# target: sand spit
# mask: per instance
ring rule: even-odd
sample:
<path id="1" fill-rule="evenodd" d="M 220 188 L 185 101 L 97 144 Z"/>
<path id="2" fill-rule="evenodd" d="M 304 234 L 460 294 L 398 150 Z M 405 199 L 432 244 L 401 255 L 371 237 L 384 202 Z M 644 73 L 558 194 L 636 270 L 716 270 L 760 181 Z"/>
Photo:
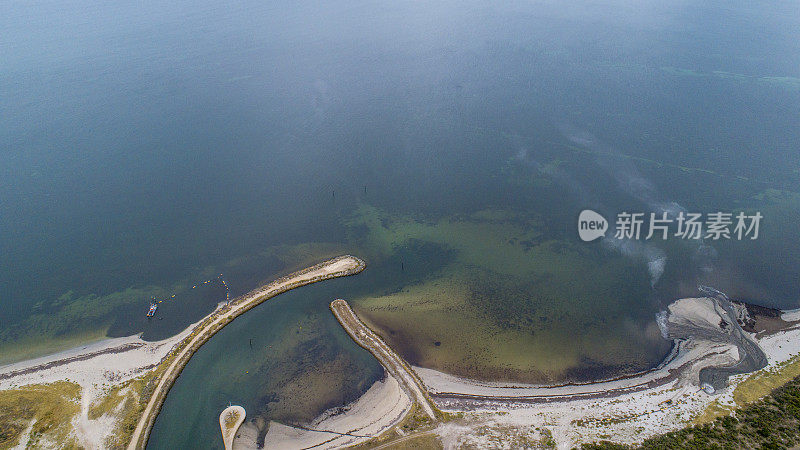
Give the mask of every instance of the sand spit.
<path id="1" fill-rule="evenodd" d="M 331 311 L 345 330 L 357 344 L 371 352 L 384 367 L 385 380 L 377 382 L 358 400 L 344 408 L 330 410 L 306 426 L 292 426 L 271 422 L 264 443 L 265 448 L 338 448 L 362 443 L 378 436 L 399 424 L 416 404 L 427 418 L 435 422 L 438 418 L 431 404 L 424 385 L 407 363 L 357 317 L 345 300 L 337 299 L 330 304 Z M 254 442 L 249 441 L 240 448 L 253 448 Z"/>
<path id="2" fill-rule="evenodd" d="M 709 298 L 689 298 L 678 300 L 669 306 L 666 318 L 667 334 L 675 340 L 672 352 L 659 366 L 647 371 L 615 379 L 581 384 L 547 385 L 529 385 L 516 383 L 484 382 L 452 376 L 430 369 L 414 367 L 437 403 L 453 404 L 459 401 L 466 405 L 480 403 L 484 400 L 538 403 L 548 403 L 553 401 L 611 397 L 657 388 L 679 379 L 699 385 L 699 374 L 702 368 L 736 363 L 739 359 L 739 350 L 735 342 L 729 337 L 730 332 L 720 328 L 722 321 L 721 312 L 715 308 L 714 300 Z"/>
<path id="3" fill-rule="evenodd" d="M 236 405 L 232 405 L 223 410 L 219 417 L 220 428 L 225 450 L 232 450 L 235 437 L 239 428 L 244 421 L 246 416 L 246 411 L 242 406 Z"/>
<path id="4" fill-rule="evenodd" d="M 330 305 L 331 310 L 346 331 L 356 343 L 373 354 L 389 373 L 396 377 L 405 391 L 422 409 L 429 419 L 436 420 L 436 415 L 431 405 L 422 381 L 402 358 L 395 352 L 375 333 L 364 324 L 355 314 L 347 302 L 341 299 L 336 299 Z"/>
<path id="5" fill-rule="evenodd" d="M 384 379 L 375 383 L 359 399 L 343 408 L 336 408 L 328 411 L 303 428 L 290 426 L 271 421 L 265 439 L 264 448 L 275 449 L 320 448 L 339 448 L 364 442 L 390 429 L 402 420 L 412 407 L 412 400 L 392 375 L 387 372 Z M 235 448 L 255 448 L 253 441 L 237 437 L 234 443 Z"/>

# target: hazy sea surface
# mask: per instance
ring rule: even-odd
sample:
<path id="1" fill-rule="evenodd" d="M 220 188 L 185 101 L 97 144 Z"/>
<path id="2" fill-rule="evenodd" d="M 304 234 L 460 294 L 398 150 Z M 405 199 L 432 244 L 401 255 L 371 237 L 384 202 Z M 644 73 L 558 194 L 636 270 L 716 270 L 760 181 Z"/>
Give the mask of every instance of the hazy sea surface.
<path id="1" fill-rule="evenodd" d="M 366 258 L 370 268 L 360 276 L 299 289 L 254 309 L 211 340 L 190 363 L 169 396 L 149 442 L 153 449 L 219 445 L 216 414 L 230 402 L 243 404 L 252 418 L 303 422 L 326 408 L 354 399 L 382 374 L 378 364 L 344 335 L 326 307 L 334 297 L 349 298 L 414 362 L 467 371 L 448 358 L 448 344 L 478 351 L 499 344 L 480 336 L 443 337 L 387 313 L 386 304 L 414 314 L 421 297 L 440 294 L 441 317 L 460 314 L 514 338 L 506 356 L 514 370 L 497 371 L 504 361 L 489 361 L 475 375 L 532 379 L 589 379 L 653 365 L 668 348 L 654 331 L 654 314 L 675 297 L 695 294 L 697 282 L 713 285 L 734 297 L 786 309 L 800 306 L 800 8 L 796 2 L 501 2 L 253 2 L 131 2 L 1 0 L 0 17 L 0 362 L 24 358 L 85 336 L 143 334 L 149 340 L 171 335 L 206 314 L 225 296 L 220 273 L 234 296 L 300 267 L 346 251 Z M 754 242 L 642 242 L 619 246 L 578 243 L 575 220 L 584 207 L 612 216 L 620 211 L 763 211 L 762 236 Z M 155 320 L 143 319 L 150 298 L 168 299 Z M 554 362 L 545 343 L 569 342 L 557 352 L 570 357 Z"/>

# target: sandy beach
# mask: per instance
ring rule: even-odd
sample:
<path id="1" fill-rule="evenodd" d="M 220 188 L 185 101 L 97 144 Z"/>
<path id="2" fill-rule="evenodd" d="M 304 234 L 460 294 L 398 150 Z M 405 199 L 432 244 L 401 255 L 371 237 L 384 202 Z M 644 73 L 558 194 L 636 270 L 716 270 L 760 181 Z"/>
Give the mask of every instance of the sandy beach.
<path id="1" fill-rule="evenodd" d="M 567 399 L 611 397 L 656 388 L 681 378 L 698 384 L 698 372 L 704 367 L 723 364 L 736 361 L 738 356 L 736 346 L 722 339 L 717 340 L 692 338 L 688 339 L 675 339 L 673 348 L 661 364 L 647 371 L 607 380 L 600 380 L 588 383 L 574 383 L 559 385 L 530 385 L 517 383 L 487 382 L 457 377 L 423 367 L 413 367 L 420 376 L 434 399 L 441 403 L 450 404 L 461 400 L 464 404 L 479 403 L 484 399 L 536 403 L 550 402 Z M 720 316 L 713 308 L 708 298 L 689 298 L 677 301 L 669 306 L 667 324 L 670 328 L 689 327 L 696 331 L 703 329 L 716 330 L 720 321 Z"/>
<path id="2" fill-rule="evenodd" d="M 102 398 L 108 389 L 140 376 L 156 367 L 168 354 L 173 347 L 190 333 L 195 323 L 177 335 L 161 341 L 151 342 L 143 341 L 138 335 L 104 340 L 51 355 L 0 367 L 0 391 L 29 385 L 53 383 L 59 381 L 69 381 L 78 384 L 81 388 L 80 404 L 81 410 L 79 416 L 73 419 L 74 434 L 80 444 L 86 448 L 102 448 L 105 439 L 113 433 L 117 423 L 116 417 L 103 416 L 91 421 L 88 413 L 91 405 Z M 25 448 L 25 440 L 19 444 Z"/>
<path id="3" fill-rule="evenodd" d="M 364 442 L 388 430 L 401 421 L 412 406 L 411 399 L 400 386 L 396 378 L 387 372 L 384 379 L 376 382 L 359 399 L 343 408 L 336 408 L 328 411 L 303 428 L 289 426 L 271 421 L 265 440 L 265 448 L 275 449 L 318 448 L 339 448 Z M 256 448 L 253 442 L 238 438 L 235 442 L 236 448 Z"/>
<path id="4" fill-rule="evenodd" d="M 557 401 L 545 403 L 532 403 L 508 401 L 473 404 L 468 410 L 463 403 L 436 402 L 444 410 L 458 412 L 468 411 L 461 424 L 442 424 L 437 430 L 441 437 L 454 445 L 495 446 L 492 435 L 505 435 L 516 432 L 530 434 L 533 439 L 537 438 L 536 432 L 530 431 L 532 427 L 549 430 L 558 448 L 571 448 L 583 442 L 611 439 L 616 442 L 632 444 L 638 443 L 651 436 L 686 427 L 715 400 L 722 406 L 733 407 L 737 406 L 733 398 L 733 391 L 748 375 L 738 375 L 731 378 L 729 388 L 715 396 L 707 394 L 691 381 L 691 372 L 686 373 L 663 385 L 633 393 L 587 399 L 574 399 L 562 398 Z M 769 356 L 769 364 L 765 371 L 775 370 L 781 364 L 800 353 L 800 327 L 761 338 L 758 342 Z M 482 436 L 470 430 L 482 427 L 487 432 Z"/>

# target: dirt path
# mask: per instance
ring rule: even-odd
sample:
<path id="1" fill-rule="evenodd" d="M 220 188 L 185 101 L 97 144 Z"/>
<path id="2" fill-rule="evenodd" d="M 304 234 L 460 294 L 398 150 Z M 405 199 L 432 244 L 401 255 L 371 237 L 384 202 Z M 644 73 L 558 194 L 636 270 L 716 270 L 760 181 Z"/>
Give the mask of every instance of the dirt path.
<path id="1" fill-rule="evenodd" d="M 354 256 L 346 255 L 322 263 L 281 278 L 232 301 L 226 306 L 212 314 L 197 326 L 187 338 L 176 346 L 176 352 L 158 382 L 132 435 L 128 450 L 144 449 L 152 426 L 169 390 L 193 354 L 218 331 L 238 316 L 268 299 L 286 291 L 302 286 L 327 279 L 355 274 L 363 270 L 365 266 L 364 262 Z"/>
<path id="2" fill-rule="evenodd" d="M 424 436 L 431 435 L 436 435 L 435 431 L 425 431 L 425 432 L 410 434 L 397 439 L 372 448 L 372 450 L 378 450 L 395 447 L 407 441 L 416 439 Z M 401 446 L 396 448 L 402 448 Z"/>

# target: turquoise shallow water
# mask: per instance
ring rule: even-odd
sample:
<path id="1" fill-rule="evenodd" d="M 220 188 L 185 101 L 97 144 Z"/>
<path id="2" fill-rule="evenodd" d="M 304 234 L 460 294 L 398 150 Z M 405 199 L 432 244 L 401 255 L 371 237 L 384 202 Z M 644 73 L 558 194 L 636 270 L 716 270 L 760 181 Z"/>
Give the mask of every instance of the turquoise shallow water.
<path id="1" fill-rule="evenodd" d="M 664 270 L 648 291 L 646 275 L 616 274 L 623 285 L 598 295 L 597 321 L 630 319 L 638 329 L 668 300 L 693 293 L 698 282 L 711 284 L 733 296 L 773 306 L 797 307 L 800 296 L 798 221 L 800 182 L 800 13 L 793 2 L 625 3 L 506 2 L 500 6 L 471 2 L 408 3 L 352 2 L 116 3 L 38 0 L 0 3 L 0 147 L 0 360 L 20 342 L 56 341 L 94 329 L 121 336 L 143 331 L 152 340 L 171 334 L 206 314 L 221 296 L 217 285 L 193 293 L 190 286 L 223 273 L 234 296 L 333 252 L 360 252 L 373 261 L 363 277 L 303 289 L 258 308 L 214 338 L 189 366 L 170 395 L 150 446 L 190 448 L 192 436 L 211 436 L 212 410 L 235 400 L 266 418 L 289 417 L 281 404 L 307 405 L 307 413 L 356 396 L 380 374 L 375 362 L 346 339 L 326 311 L 330 298 L 389 294 L 428 277 L 458 257 L 458 252 L 421 234 L 412 238 L 427 244 L 377 250 L 365 246 L 366 227 L 352 220 L 359 204 L 431 225 L 441 218 L 464 219 L 488 208 L 526 217 L 515 222 L 536 232 L 525 245 L 533 247 L 552 240 L 566 249 L 577 242 L 574 223 L 580 209 L 590 207 L 610 216 L 621 210 L 657 210 L 673 203 L 693 212 L 759 208 L 766 215 L 761 238 L 753 243 L 719 242 L 700 247 L 671 241 L 627 254 L 644 272 L 648 264 L 666 255 Z M 291 382 L 325 366 L 338 389 L 318 403 L 301 398 Z M 174 294 L 177 301 L 162 309 L 159 321 L 142 320 L 150 297 Z M 555 301 L 564 302 L 585 288 L 585 278 L 579 273 Z M 619 258 L 620 252 L 593 250 L 580 263 L 595 264 Z M 604 369 L 588 359 L 574 369 L 588 378 Z M 646 304 L 621 312 L 609 302 L 621 294 L 620 302 Z M 507 301 L 499 289 L 481 291 L 485 301 Z M 184 421 L 175 413 L 190 404 L 194 415 Z M 548 285 L 547 277 L 537 277 L 529 286 Z M 642 361 L 659 359 L 657 345 Z M 515 303 L 532 293 L 519 289 Z"/>

